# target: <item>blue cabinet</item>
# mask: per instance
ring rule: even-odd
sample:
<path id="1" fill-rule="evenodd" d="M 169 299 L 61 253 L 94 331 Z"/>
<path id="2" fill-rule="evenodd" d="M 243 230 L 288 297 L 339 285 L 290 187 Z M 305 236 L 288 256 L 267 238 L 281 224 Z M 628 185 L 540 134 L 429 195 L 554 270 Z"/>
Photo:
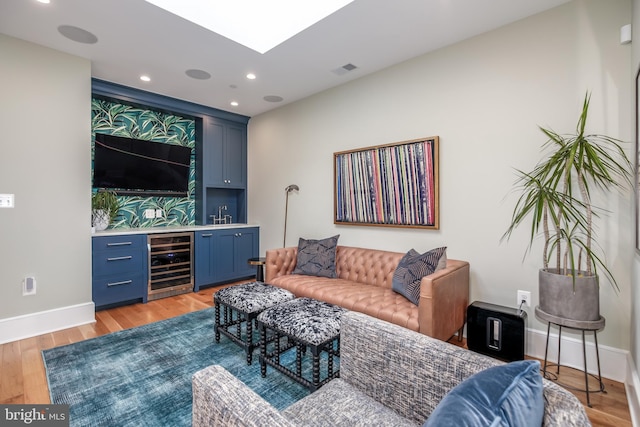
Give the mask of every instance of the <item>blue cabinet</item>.
<path id="1" fill-rule="evenodd" d="M 194 291 L 198 292 L 201 286 L 208 285 L 215 282 L 215 276 L 213 260 L 214 252 L 213 248 L 214 232 L 210 230 L 205 231 L 196 231 L 194 234 L 194 271 L 195 275 L 194 280 Z"/>
<path id="2" fill-rule="evenodd" d="M 204 127 L 202 159 L 204 164 L 203 177 L 204 185 L 208 187 L 237 188 L 246 188 L 246 127 L 247 126 L 209 117 L 205 121 Z"/>
<path id="3" fill-rule="evenodd" d="M 210 116 L 204 116 L 200 125 L 202 138 L 196 143 L 196 224 L 212 224 L 211 216 L 220 212 L 232 216 L 232 222 L 241 223 L 246 222 L 247 151 L 247 129 L 246 124 L 221 119 Z"/>
<path id="4" fill-rule="evenodd" d="M 92 237 L 92 289 L 94 305 L 99 309 L 104 307 L 136 300 L 147 301 L 147 263 L 146 235 L 126 235 L 122 236 Z"/>
<path id="5" fill-rule="evenodd" d="M 255 268 L 248 264 L 248 259 L 259 255 L 259 227 L 245 227 L 215 230 L 199 231 L 195 232 L 195 292 L 204 286 L 255 276 Z"/>

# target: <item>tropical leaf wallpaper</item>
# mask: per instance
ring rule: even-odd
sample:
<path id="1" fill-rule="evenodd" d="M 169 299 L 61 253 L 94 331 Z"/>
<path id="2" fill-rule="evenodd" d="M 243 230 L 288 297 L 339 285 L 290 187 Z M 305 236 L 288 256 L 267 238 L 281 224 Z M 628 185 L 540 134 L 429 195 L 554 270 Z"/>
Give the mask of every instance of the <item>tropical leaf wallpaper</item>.
<path id="1" fill-rule="evenodd" d="M 141 228 L 161 226 L 188 225 L 195 225 L 195 121 L 192 119 L 101 99 L 92 98 L 92 160 L 94 151 L 95 132 L 138 139 L 179 145 L 191 148 L 192 150 L 188 191 L 188 197 L 156 197 L 134 196 L 117 196 L 121 207 L 115 221 L 109 228 Z M 145 218 L 144 213 L 146 209 L 162 209 L 165 217 L 149 219 Z"/>

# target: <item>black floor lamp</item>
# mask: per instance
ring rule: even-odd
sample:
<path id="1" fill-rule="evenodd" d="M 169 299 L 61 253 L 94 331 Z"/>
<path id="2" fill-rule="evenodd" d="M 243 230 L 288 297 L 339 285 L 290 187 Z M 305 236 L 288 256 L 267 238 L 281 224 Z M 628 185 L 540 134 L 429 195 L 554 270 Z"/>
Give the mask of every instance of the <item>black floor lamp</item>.
<path id="1" fill-rule="evenodd" d="M 285 209 L 284 231 L 283 243 L 283 247 L 286 247 L 286 236 L 287 226 L 288 204 L 288 200 L 289 194 L 293 191 L 299 191 L 299 189 L 298 185 L 293 184 L 288 186 L 285 189 L 286 196 Z"/>

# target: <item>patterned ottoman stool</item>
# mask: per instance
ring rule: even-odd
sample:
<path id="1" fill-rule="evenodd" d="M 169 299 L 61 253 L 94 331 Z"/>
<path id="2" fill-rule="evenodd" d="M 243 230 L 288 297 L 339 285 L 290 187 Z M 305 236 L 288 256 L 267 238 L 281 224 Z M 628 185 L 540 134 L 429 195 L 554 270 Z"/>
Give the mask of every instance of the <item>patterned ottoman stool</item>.
<path id="1" fill-rule="evenodd" d="M 252 323 L 263 310 L 284 302 L 292 300 L 296 297 L 289 291 L 260 282 L 253 282 L 245 284 L 232 286 L 218 291 L 214 294 L 215 316 L 215 324 L 214 329 L 216 342 L 220 342 L 220 332 L 246 350 L 247 363 L 252 364 L 252 351 L 260 345 L 253 337 Z M 221 321 L 221 308 L 223 313 L 223 318 Z"/>
<path id="2" fill-rule="evenodd" d="M 312 392 L 333 379 L 339 377 L 339 369 L 334 372 L 334 356 L 339 356 L 339 348 L 340 320 L 342 314 L 348 310 L 338 306 L 308 298 L 297 298 L 292 301 L 286 302 L 265 310 L 257 317 L 260 334 L 260 353 L 261 375 L 265 377 L 267 364 L 307 387 Z M 296 346 L 296 362 L 295 371 L 285 366 L 280 363 L 280 355 Z M 302 370 L 302 357 L 308 346 L 310 348 L 312 360 L 312 380 L 304 377 Z M 327 352 L 327 368 L 326 377 L 320 380 L 320 357 L 322 352 Z M 273 339 L 266 339 L 268 333 L 273 333 Z M 282 346 L 281 338 L 285 338 L 286 345 Z M 268 351 L 269 343 L 273 348 Z"/>

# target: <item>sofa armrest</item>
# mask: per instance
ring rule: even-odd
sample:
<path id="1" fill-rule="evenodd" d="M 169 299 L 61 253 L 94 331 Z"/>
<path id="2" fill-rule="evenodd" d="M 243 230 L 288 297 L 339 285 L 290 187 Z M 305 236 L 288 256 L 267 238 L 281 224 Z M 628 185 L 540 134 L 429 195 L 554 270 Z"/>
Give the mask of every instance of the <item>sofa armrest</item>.
<path id="1" fill-rule="evenodd" d="M 585 411 L 584 407 L 576 397 L 560 386 L 548 380 L 543 379 L 545 406 L 544 419 L 543 426 L 548 427 L 583 426 L 591 426 L 591 423 Z"/>
<path id="2" fill-rule="evenodd" d="M 341 315 L 341 342 L 340 375 L 343 380 L 399 414 L 420 424 L 424 422 L 442 399 L 453 388 L 472 375 L 490 367 L 503 364 L 503 362 L 366 315 L 351 311 Z M 583 406 L 577 398 L 567 390 L 543 378 L 545 408 L 544 427 L 579 426 L 591 426 Z"/>
<path id="3" fill-rule="evenodd" d="M 193 396 L 192 419 L 192 427 L 203 427 L 223 425 L 229 425 L 247 427 L 255 427 L 267 425 L 288 426 L 294 426 L 277 410 L 256 393 L 222 367 L 217 365 L 213 365 L 195 373 L 192 380 Z"/>
<path id="4" fill-rule="evenodd" d="M 297 255 L 297 247 L 288 247 L 284 248 L 271 249 L 266 251 L 265 270 L 265 282 L 269 283 L 271 279 L 284 275 L 291 274 L 296 265 Z"/>
<path id="5" fill-rule="evenodd" d="M 466 311 L 469 300 L 469 262 L 449 259 L 445 268 L 423 278 L 421 282 L 418 319 L 420 327 L 419 332 L 426 335 L 445 341 L 451 338 L 457 331 L 461 334 L 466 318 Z"/>

